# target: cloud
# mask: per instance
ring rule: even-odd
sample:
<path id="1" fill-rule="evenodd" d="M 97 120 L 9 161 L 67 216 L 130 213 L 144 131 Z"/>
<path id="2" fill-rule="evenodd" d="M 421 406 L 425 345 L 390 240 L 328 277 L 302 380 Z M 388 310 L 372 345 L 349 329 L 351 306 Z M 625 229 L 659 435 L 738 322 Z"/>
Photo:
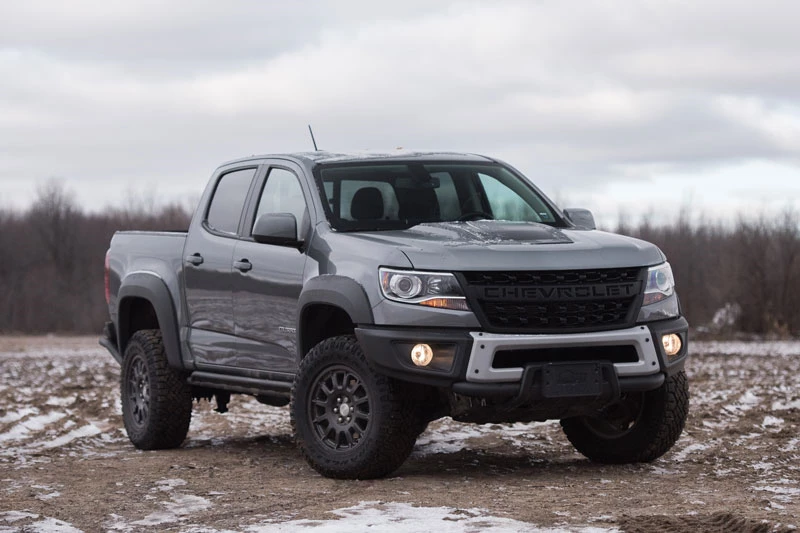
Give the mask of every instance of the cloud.
<path id="1" fill-rule="evenodd" d="M 718 1 L 687 4 L 680 2 L 473 2 L 378 4 L 367 2 L 238 2 L 222 6 L 215 2 L 50 2 L 39 0 L 0 7 L 0 181 L 0 187 L 19 204 L 19 184 L 62 175 L 86 203 L 113 202 L 131 184 L 159 184 L 165 195 L 198 190 L 217 163 L 242 155 L 309 149 L 305 123 L 313 123 L 320 146 L 337 150 L 396 147 L 450 149 L 488 153 L 510 161 L 547 189 L 606 191 L 608 184 L 654 179 L 671 173 L 702 172 L 747 161 L 772 160 L 796 166 L 800 152 L 800 64 L 794 55 L 800 44 L 793 22 L 800 18 L 800 4 L 782 1 L 737 6 Z"/>

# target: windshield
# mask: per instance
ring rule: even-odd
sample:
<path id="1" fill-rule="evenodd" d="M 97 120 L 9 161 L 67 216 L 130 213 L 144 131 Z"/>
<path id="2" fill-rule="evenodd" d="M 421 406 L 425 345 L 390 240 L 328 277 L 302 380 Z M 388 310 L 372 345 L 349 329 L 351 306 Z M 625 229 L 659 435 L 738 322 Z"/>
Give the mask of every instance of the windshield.
<path id="1" fill-rule="evenodd" d="M 387 164 L 365 163 L 322 166 L 316 172 L 327 217 L 335 229 L 344 231 L 404 229 L 421 223 L 430 223 L 479 220 L 483 219 L 541 223 L 556 226 L 564 225 L 548 203 L 523 179 L 501 165 L 465 163 L 393 163 Z"/>

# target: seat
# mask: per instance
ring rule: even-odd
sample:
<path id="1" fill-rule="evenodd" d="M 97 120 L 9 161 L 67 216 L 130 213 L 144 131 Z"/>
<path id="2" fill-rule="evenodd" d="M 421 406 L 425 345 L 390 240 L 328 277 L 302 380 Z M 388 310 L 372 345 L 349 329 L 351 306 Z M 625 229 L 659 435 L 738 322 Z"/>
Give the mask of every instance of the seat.
<path id="1" fill-rule="evenodd" d="M 375 187 L 366 187 L 358 190 L 354 195 L 352 200 L 350 209 L 351 215 L 354 220 L 375 220 L 382 219 L 384 215 L 384 203 L 381 191 Z"/>
<path id="2" fill-rule="evenodd" d="M 438 199 L 434 189 L 407 189 L 402 196 L 398 193 L 398 199 L 400 203 L 399 218 L 402 220 L 418 222 L 437 222 L 441 219 Z"/>

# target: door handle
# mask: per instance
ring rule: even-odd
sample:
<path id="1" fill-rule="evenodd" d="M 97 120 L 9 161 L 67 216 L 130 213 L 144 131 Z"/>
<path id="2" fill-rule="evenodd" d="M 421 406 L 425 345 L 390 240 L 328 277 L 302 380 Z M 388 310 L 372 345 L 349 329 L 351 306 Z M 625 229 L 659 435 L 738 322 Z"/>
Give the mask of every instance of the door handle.
<path id="1" fill-rule="evenodd" d="M 194 254 L 187 256 L 185 259 L 186 262 L 195 266 L 197 266 L 201 265 L 204 261 L 203 257 L 198 253 L 194 253 Z"/>
<path id="2" fill-rule="evenodd" d="M 242 260 L 233 262 L 233 266 L 242 272 L 246 272 L 251 270 L 253 266 L 252 265 L 250 261 L 246 259 L 242 259 Z"/>

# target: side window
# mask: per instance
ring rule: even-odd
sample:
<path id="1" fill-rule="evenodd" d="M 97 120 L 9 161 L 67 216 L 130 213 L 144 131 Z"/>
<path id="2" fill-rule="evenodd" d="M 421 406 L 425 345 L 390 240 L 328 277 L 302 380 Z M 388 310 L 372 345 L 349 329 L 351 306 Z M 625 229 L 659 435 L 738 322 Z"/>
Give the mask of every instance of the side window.
<path id="1" fill-rule="evenodd" d="M 494 177 L 482 174 L 478 174 L 479 178 L 484 189 L 494 218 L 498 220 L 519 221 L 526 221 L 541 222 L 542 218 L 528 203 L 515 192 Z M 547 212 L 542 214 L 547 216 Z"/>
<path id="2" fill-rule="evenodd" d="M 306 214 L 306 205 L 301 186 L 295 174 L 289 171 L 278 168 L 272 168 L 269 173 L 261 194 L 254 222 L 261 216 L 268 213 L 290 213 L 294 215 L 297 221 L 298 229 L 298 238 L 301 231 Z"/>
<path id="3" fill-rule="evenodd" d="M 215 230 L 232 234 L 236 234 L 247 194 L 256 170 L 255 168 L 239 170 L 225 174 L 219 179 L 213 195 L 206 220 L 209 226 Z"/>

